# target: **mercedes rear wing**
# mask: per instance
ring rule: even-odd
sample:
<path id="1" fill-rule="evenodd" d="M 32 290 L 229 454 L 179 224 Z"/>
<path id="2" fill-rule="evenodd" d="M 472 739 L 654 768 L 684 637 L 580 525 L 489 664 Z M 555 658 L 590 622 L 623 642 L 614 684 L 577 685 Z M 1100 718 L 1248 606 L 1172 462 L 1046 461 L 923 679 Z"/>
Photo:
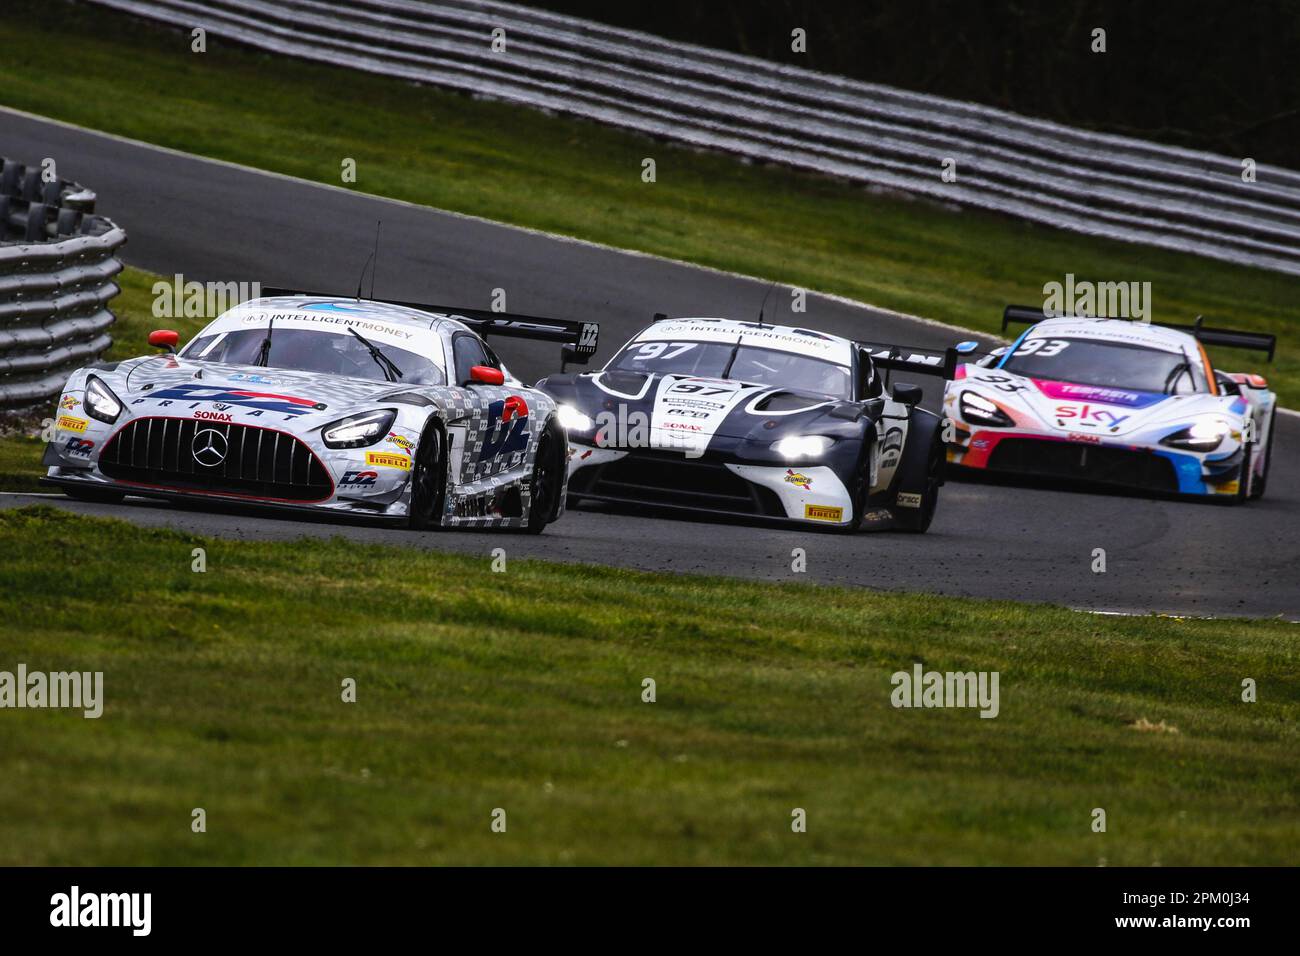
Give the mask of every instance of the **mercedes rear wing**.
<path id="1" fill-rule="evenodd" d="M 1199 316 L 1193 324 L 1154 322 L 1149 324 L 1190 333 L 1204 344 L 1265 352 L 1269 361 L 1273 361 L 1276 345 L 1276 335 L 1203 325 L 1203 317 Z M 1009 305 L 1004 309 L 1001 331 L 1005 332 L 1011 323 L 1032 324 L 1050 318 L 1063 317 L 1087 319 L 1104 318 L 1091 316 L 1048 316 L 1040 307 Z M 1119 321 L 1140 321 L 1129 319 L 1120 319 Z"/>
<path id="2" fill-rule="evenodd" d="M 892 345 L 859 341 L 853 344 L 869 353 L 875 367 L 886 372 L 895 371 L 939 376 L 946 380 L 953 380 L 959 360 L 959 354 L 955 348 L 940 349 Z"/>
<path id="3" fill-rule="evenodd" d="M 355 296 L 336 296 L 330 294 L 278 288 L 263 287 L 262 292 L 264 296 L 296 296 L 347 299 L 400 306 L 434 314 L 461 322 L 485 338 L 492 336 L 520 338 L 561 343 L 563 361 L 586 364 L 598 349 L 599 323 L 575 321 L 501 312 L 472 308 L 448 306 L 389 299 L 359 299 Z"/>

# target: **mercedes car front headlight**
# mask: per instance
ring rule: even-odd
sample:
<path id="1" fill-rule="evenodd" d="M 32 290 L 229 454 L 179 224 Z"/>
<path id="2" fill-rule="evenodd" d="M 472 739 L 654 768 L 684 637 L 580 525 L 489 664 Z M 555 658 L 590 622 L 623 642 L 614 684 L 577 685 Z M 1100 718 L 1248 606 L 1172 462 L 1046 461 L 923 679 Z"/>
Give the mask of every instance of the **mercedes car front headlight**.
<path id="1" fill-rule="evenodd" d="M 396 411 L 392 409 L 384 409 L 348 417 L 326 426 L 322 430 L 322 437 L 326 446 L 332 448 L 354 448 L 370 446 L 386 436 L 396 417 Z"/>
<path id="2" fill-rule="evenodd" d="M 122 412 L 123 407 L 121 402 L 108 387 L 98 378 L 92 375 L 87 377 L 85 388 L 84 403 L 87 411 L 90 416 L 103 422 L 111 424 L 115 422 Z"/>

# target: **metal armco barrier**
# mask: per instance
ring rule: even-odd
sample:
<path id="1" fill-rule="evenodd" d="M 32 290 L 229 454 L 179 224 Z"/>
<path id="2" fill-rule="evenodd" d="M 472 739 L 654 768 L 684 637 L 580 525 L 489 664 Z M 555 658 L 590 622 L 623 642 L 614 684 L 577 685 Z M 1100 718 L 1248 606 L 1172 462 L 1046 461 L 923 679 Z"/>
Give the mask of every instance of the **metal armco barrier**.
<path id="1" fill-rule="evenodd" d="M 123 267 L 114 255 L 127 239 L 124 231 L 109 220 L 93 214 L 95 195 L 78 184 L 62 180 L 45 183 L 40 166 L 27 167 L 15 160 L 0 160 L 0 409 L 27 407 L 58 394 L 72 369 L 98 359 L 112 343 L 108 330 L 114 320 L 107 303 L 120 290 L 113 280 Z"/>
<path id="2" fill-rule="evenodd" d="M 1076 129 L 987 107 L 836 77 L 490 0 L 351 0 L 339 3 L 294 0 L 90 0 L 105 6 L 284 54 L 534 106 L 678 141 L 1002 213 L 1074 231 L 1184 251 L 1300 275 L 1300 172 L 1259 165 L 1254 183 L 1242 182 L 1242 157 L 1227 157 Z M 942 182 L 942 163 L 956 160 L 956 182 Z M 492 50 L 493 30 L 504 29 L 505 51 Z"/>

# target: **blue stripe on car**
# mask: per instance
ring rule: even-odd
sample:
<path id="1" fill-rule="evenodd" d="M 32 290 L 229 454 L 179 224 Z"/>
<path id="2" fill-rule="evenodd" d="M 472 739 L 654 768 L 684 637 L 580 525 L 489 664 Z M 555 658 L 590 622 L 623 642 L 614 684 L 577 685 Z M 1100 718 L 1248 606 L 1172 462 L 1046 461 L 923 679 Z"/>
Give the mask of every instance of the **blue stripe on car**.
<path id="1" fill-rule="evenodd" d="M 1001 358 L 996 367 L 1002 368 L 1006 362 L 1014 353 L 1034 326 L 1030 326 L 1018 337 L 1008 349 Z"/>

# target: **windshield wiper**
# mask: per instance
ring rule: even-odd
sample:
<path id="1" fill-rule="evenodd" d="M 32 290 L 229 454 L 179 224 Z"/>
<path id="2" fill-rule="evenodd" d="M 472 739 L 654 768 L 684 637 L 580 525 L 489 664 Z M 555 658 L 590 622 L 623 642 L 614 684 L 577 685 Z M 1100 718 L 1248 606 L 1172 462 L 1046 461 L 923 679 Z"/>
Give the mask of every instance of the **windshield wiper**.
<path id="1" fill-rule="evenodd" d="M 262 341 L 259 348 L 259 352 L 257 360 L 254 364 L 259 367 L 266 367 L 269 361 L 269 357 L 271 345 L 274 316 L 273 313 L 268 320 L 267 334 Z"/>
<path id="2" fill-rule="evenodd" d="M 1190 371 L 1191 365 L 1190 361 L 1184 360 L 1173 367 L 1166 378 L 1163 388 L 1164 393 L 1170 394 L 1170 390 L 1180 376 Z"/>
<path id="3" fill-rule="evenodd" d="M 402 373 L 392 360 L 353 328 L 349 326 L 347 330 L 359 340 L 367 349 L 372 357 L 381 368 L 387 381 L 392 382 L 402 378 Z"/>

